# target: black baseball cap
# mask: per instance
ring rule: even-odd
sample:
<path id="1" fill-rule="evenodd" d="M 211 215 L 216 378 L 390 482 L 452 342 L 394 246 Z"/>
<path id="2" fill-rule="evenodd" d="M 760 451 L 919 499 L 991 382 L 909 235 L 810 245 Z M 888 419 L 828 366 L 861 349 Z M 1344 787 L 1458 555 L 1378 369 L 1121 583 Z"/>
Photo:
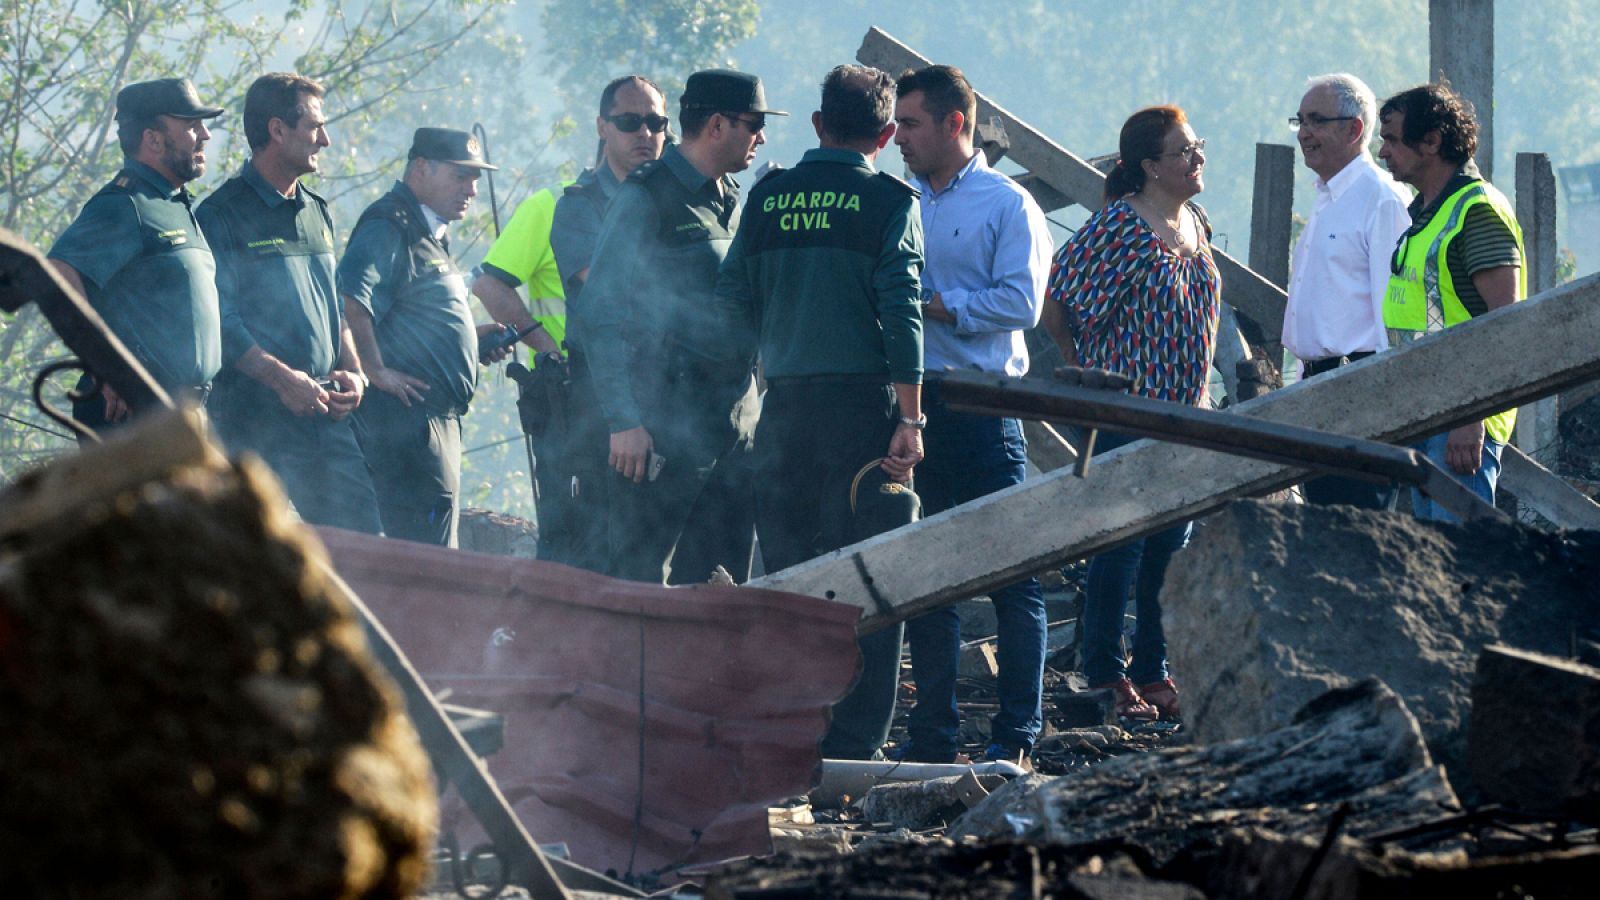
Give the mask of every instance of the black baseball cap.
<path id="1" fill-rule="evenodd" d="M 498 168 L 485 161 L 482 147 L 478 140 L 468 132 L 442 128 L 424 127 L 414 131 L 413 143 L 408 154 L 408 159 L 422 158 L 438 162 L 447 162 L 468 167 L 497 172 Z"/>
<path id="2" fill-rule="evenodd" d="M 129 84 L 118 91 L 115 118 L 119 121 L 147 121 L 159 115 L 167 115 L 183 119 L 207 119 L 222 115 L 224 108 L 202 105 L 194 85 L 186 78 L 167 78 Z"/>
<path id="3" fill-rule="evenodd" d="M 762 83 L 758 76 L 732 70 L 716 69 L 696 72 L 689 77 L 680 100 L 682 110 L 697 109 L 728 113 L 752 112 L 767 115 L 788 116 L 787 112 L 767 109 Z"/>

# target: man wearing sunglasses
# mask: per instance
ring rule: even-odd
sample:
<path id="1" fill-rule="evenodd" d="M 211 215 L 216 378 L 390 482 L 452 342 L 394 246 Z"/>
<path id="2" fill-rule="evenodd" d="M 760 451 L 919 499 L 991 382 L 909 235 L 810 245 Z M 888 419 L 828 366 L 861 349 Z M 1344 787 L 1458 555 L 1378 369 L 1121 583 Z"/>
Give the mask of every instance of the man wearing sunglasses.
<path id="1" fill-rule="evenodd" d="M 1302 363 L 1302 378 L 1314 377 L 1388 348 L 1381 306 L 1390 275 L 1390 253 L 1410 222 L 1407 193 L 1372 158 L 1368 149 L 1377 129 L 1377 100 L 1369 87 L 1353 75 L 1338 73 L 1310 78 L 1296 115 L 1291 118 L 1306 166 L 1316 174 L 1314 209 L 1294 249 L 1294 262 L 1282 332 L 1283 345 Z M 1327 475 L 1304 483 L 1306 500 L 1323 505 L 1340 504 L 1376 509 L 1388 507 L 1394 495 L 1391 486 L 1355 479 Z"/>
<path id="2" fill-rule="evenodd" d="M 610 574 L 640 581 L 702 582 L 718 564 L 741 580 L 748 573 L 753 532 L 749 487 L 738 478 L 749 469 L 744 448 L 756 405 L 750 361 L 728 354 L 730 323 L 711 313 L 718 269 L 739 224 L 738 184 L 729 176 L 748 167 L 761 143 L 769 109 L 758 77 L 728 70 L 707 70 L 690 75 L 679 105 L 683 141 L 628 174 L 607 208 L 573 321 L 608 432 L 607 463 L 616 473 L 609 486 Z"/>
<path id="3" fill-rule="evenodd" d="M 568 316 L 578 299 L 606 205 L 622 179 L 638 165 L 660 156 L 668 124 L 659 87 L 640 75 L 628 75 L 611 81 L 602 92 L 595 126 L 600 143 L 596 165 L 562 188 L 544 188 L 523 201 L 480 265 L 472 290 L 494 320 L 527 335 L 523 339 L 532 349 L 530 364 L 540 376 L 550 376 L 540 365 L 557 367 L 557 381 L 565 381 L 565 419 L 555 427 L 530 428 L 531 445 L 537 456 L 539 558 L 594 571 L 603 571 L 608 552 L 605 526 L 606 432 L 597 414 L 579 343 L 567 329 Z M 560 347 L 566 350 L 570 361 L 566 367 L 549 355 Z M 527 304 L 517 292 L 525 287 Z"/>

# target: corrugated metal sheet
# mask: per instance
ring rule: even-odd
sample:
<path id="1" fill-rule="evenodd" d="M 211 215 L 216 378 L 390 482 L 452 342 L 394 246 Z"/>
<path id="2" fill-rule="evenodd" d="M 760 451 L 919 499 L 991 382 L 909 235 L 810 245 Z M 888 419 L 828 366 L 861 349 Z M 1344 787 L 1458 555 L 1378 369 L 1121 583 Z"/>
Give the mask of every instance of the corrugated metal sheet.
<path id="1" fill-rule="evenodd" d="M 451 702 L 493 710 L 507 717 L 506 748 L 489 759 L 491 771 L 537 841 L 568 843 L 577 862 L 596 868 L 638 872 L 771 851 L 765 810 L 773 801 L 807 792 L 819 763 L 816 745 L 826 727 L 827 711 L 847 690 L 861 664 L 853 633 L 859 610 L 815 598 L 750 588 L 703 586 L 669 588 L 619 581 L 554 564 L 449 550 L 324 528 L 318 530 L 339 573 L 382 621 L 435 692 L 449 691 Z"/>

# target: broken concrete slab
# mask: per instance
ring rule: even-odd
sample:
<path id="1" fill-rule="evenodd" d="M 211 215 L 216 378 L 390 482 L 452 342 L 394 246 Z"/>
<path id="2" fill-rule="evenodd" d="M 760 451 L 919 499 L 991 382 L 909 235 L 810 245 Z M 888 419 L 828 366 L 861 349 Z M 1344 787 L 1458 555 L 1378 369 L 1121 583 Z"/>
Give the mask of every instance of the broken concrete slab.
<path id="1" fill-rule="evenodd" d="M 1458 803 L 1444 772 L 1433 764 L 1416 722 L 1399 696 L 1374 679 L 1349 688 L 1327 693 L 1304 707 L 1290 725 L 1262 736 L 1200 747 L 1174 747 L 1122 757 L 1060 777 L 1017 779 L 955 822 L 948 831 L 950 839 L 1010 837 L 1071 845 L 1118 837 L 1147 848 L 1161 864 L 1192 843 L 1215 840 L 1230 830 L 1247 827 L 1267 828 L 1286 834 L 1321 835 L 1335 806 L 1347 803 L 1351 810 L 1345 830 L 1357 836 L 1431 820 Z"/>
<path id="2" fill-rule="evenodd" d="M 231 465 L 204 438 L 196 415 L 157 412 L 82 454 L 68 454 L 0 495 L 0 709 L 7 736 L 0 744 L 0 881 L 8 897 L 412 897 L 421 883 L 437 821 L 429 764 L 391 683 L 366 652 L 359 620 L 327 573 L 323 550 L 289 514 L 287 501 L 265 466 L 252 458 Z"/>
<path id="3" fill-rule="evenodd" d="M 1577 818 L 1589 822 L 1600 822 L 1600 669 L 1569 660 L 1492 645 L 1480 654 L 1472 687 L 1472 704 L 1467 740 L 1470 771 L 1474 782 L 1489 799 L 1518 810 Z"/>
<path id="4" fill-rule="evenodd" d="M 1186 725 L 1197 741 L 1222 741 L 1261 735 L 1288 724 L 1294 711 L 1326 689 L 1377 676 L 1405 700 L 1436 756 L 1460 787 L 1467 781 L 1465 731 L 1472 674 L 1480 649 L 1499 641 L 1548 653 L 1566 652 L 1578 624 L 1597 610 L 1594 591 L 1600 582 L 1600 537 L 1587 532 L 1566 537 L 1506 521 L 1434 526 L 1400 514 L 1355 509 L 1242 501 L 1205 520 L 1191 545 L 1170 572 L 1161 597 L 1174 677 L 1185 692 Z"/>

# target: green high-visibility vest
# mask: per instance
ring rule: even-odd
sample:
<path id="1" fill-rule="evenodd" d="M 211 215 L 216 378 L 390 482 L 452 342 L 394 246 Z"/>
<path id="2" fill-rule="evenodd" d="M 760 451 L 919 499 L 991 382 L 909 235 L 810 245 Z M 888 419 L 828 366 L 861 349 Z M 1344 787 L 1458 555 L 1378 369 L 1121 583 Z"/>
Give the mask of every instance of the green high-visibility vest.
<path id="1" fill-rule="evenodd" d="M 1426 226 L 1416 233 L 1408 233 L 1396 251 L 1398 265 L 1389 282 L 1382 307 L 1386 328 L 1399 333 L 1400 340 L 1460 324 L 1472 318 L 1458 297 L 1448 259 L 1449 244 L 1463 231 L 1469 209 L 1486 204 L 1514 235 L 1519 255 L 1523 256 L 1523 237 L 1510 203 L 1497 189 L 1483 180 L 1473 181 L 1445 199 Z M 1508 442 L 1515 426 L 1515 407 L 1484 419 L 1486 436 L 1497 441 Z M 1517 300 L 1525 298 L 1527 270 L 1526 266 L 1520 267 Z"/>

